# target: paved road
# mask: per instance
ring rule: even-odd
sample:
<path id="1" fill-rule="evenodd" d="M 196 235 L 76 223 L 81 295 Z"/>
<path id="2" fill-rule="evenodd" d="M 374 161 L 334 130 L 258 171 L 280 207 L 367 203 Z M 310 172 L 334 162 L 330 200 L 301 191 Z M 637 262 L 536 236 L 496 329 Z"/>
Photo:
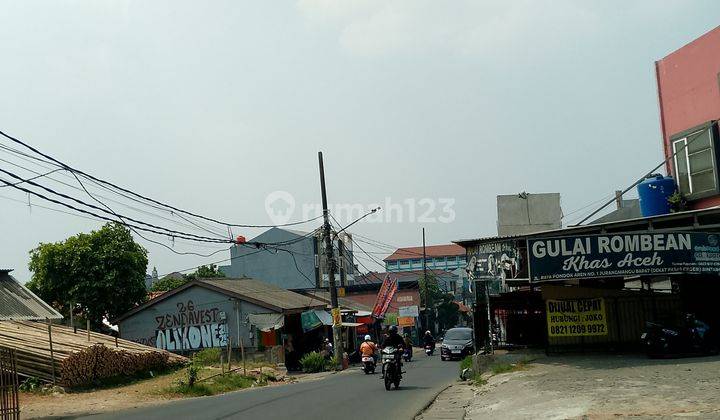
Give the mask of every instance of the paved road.
<path id="1" fill-rule="evenodd" d="M 175 420 L 198 419 L 291 419 L 295 420 L 333 418 L 346 420 L 357 419 L 411 419 L 443 389 L 458 377 L 458 362 L 442 362 L 437 354 L 429 358 L 419 353 L 417 359 L 405 364 L 406 372 L 398 390 L 385 391 L 380 374 L 366 375 L 356 368 L 318 380 L 280 386 L 248 390 L 217 396 L 185 400 L 154 406 L 88 417 L 92 419 L 171 419 Z"/>

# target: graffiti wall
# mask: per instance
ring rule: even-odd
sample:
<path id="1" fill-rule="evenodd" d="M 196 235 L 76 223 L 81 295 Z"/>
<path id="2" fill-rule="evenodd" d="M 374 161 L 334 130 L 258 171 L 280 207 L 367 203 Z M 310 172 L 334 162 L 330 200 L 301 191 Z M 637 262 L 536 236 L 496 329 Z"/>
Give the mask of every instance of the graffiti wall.
<path id="1" fill-rule="evenodd" d="M 227 296 L 217 292 L 198 287 L 193 287 L 157 303 L 120 322 L 120 331 L 121 337 L 141 344 L 177 352 L 195 351 L 206 348 L 227 346 L 229 341 L 234 348 L 239 341 L 238 330 L 246 346 L 254 346 L 254 342 L 251 327 L 247 321 L 247 313 L 265 313 L 268 310 L 242 300 L 238 303 Z"/>
<path id="2" fill-rule="evenodd" d="M 219 347 L 227 346 L 228 335 L 227 314 L 217 307 L 197 308 L 192 300 L 176 303 L 176 311 L 172 313 L 167 313 L 156 316 L 155 347 L 168 350 L 197 350 L 202 348 Z"/>

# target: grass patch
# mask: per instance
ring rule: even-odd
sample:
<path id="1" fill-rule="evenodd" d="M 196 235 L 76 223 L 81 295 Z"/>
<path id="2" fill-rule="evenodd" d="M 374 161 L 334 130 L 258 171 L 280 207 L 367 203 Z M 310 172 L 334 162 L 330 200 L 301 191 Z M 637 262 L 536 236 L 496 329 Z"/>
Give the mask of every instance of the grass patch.
<path id="1" fill-rule="evenodd" d="M 464 370 L 469 368 L 472 369 L 473 365 L 473 356 L 467 356 L 463 359 L 462 359 L 459 365 L 459 370 L 461 374 Z"/>
<path id="2" fill-rule="evenodd" d="M 475 374 L 473 378 L 472 379 L 473 384 L 477 386 L 482 386 L 486 384 L 487 384 L 487 379 L 483 378 L 482 375 L 483 374 Z"/>
<path id="3" fill-rule="evenodd" d="M 196 353 L 193 357 L 193 363 L 204 366 L 216 365 L 220 363 L 221 348 L 206 348 Z"/>
<path id="4" fill-rule="evenodd" d="M 516 371 L 525 370 L 527 362 L 524 360 L 522 360 L 512 364 L 508 363 L 499 363 L 491 365 L 490 370 L 495 375 Z"/>
<path id="5" fill-rule="evenodd" d="M 254 386 L 262 386 L 266 385 L 270 375 L 264 375 L 256 380 L 254 377 L 249 377 L 236 374 L 228 374 L 224 375 L 220 375 L 204 381 L 198 382 L 191 386 L 186 381 L 180 381 L 174 385 L 165 389 L 162 394 L 179 395 L 190 397 L 207 396 L 220 394 L 240 389 L 248 388 Z"/>
<path id="6" fill-rule="evenodd" d="M 304 372 L 309 373 L 321 372 L 326 369 L 327 363 L 324 357 L 320 353 L 316 352 L 311 352 L 306 354 L 301 358 L 300 363 Z"/>

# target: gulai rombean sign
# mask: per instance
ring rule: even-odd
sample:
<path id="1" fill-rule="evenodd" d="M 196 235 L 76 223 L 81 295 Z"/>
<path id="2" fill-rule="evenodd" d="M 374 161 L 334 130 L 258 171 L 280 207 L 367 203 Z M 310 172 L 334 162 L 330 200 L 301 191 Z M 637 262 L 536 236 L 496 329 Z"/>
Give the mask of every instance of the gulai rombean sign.
<path id="1" fill-rule="evenodd" d="M 606 318 L 605 303 L 603 298 L 579 298 L 581 299 L 561 300 L 546 300 L 546 306 L 548 333 L 550 337 L 595 336 L 607 335 L 608 331 Z"/>
<path id="2" fill-rule="evenodd" d="M 596 277 L 615 277 L 635 275 L 654 275 L 680 273 L 720 273 L 720 237 L 714 233 L 684 232 L 646 233 L 624 233 L 536 239 L 528 239 L 528 249 L 530 272 L 533 281 L 561 280 L 566 279 Z"/>

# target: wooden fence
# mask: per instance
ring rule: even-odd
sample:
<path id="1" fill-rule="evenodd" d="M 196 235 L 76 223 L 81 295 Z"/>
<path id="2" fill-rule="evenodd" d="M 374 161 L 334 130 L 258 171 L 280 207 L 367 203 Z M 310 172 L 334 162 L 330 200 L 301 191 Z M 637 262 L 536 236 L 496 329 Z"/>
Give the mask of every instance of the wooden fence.
<path id="1" fill-rule="evenodd" d="M 15 355 L 14 350 L 8 348 L 0 347 L 0 420 L 14 420 L 20 418 L 18 391 L 18 377 L 16 368 Z"/>

